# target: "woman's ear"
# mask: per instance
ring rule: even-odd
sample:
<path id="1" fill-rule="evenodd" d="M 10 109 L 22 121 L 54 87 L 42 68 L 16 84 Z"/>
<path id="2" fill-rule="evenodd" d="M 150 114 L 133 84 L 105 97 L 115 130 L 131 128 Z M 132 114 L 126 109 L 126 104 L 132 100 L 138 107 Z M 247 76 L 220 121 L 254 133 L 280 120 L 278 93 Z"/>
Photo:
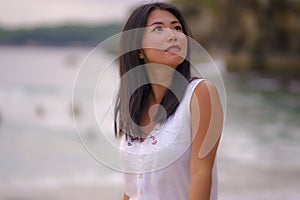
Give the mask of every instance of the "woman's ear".
<path id="1" fill-rule="evenodd" d="M 143 53 L 142 50 L 139 50 L 139 57 L 140 59 L 144 59 L 145 58 Z"/>

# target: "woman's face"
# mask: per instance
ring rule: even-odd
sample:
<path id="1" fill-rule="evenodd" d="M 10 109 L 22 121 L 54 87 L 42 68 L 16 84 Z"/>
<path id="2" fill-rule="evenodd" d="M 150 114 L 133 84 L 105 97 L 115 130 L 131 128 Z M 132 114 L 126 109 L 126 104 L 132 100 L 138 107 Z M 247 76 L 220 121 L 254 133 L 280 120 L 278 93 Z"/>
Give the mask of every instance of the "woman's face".
<path id="1" fill-rule="evenodd" d="M 182 27 L 179 21 L 174 15 L 169 12 L 165 10 L 155 10 L 150 13 L 148 17 L 145 31 L 142 40 L 142 51 L 139 57 L 145 59 L 146 63 L 156 63 L 166 65 L 175 68 L 185 60 L 187 52 L 187 38 L 183 32 Z"/>

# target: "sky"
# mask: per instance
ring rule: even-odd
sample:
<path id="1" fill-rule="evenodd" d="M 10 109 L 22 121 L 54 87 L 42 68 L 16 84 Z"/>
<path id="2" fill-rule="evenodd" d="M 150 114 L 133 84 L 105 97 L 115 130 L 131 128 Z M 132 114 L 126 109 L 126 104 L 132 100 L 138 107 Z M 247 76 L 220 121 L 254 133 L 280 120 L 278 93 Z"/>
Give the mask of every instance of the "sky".
<path id="1" fill-rule="evenodd" d="M 10 28 L 31 27 L 35 27 L 43 25 L 55 25 L 64 24 L 68 22 L 75 23 L 88 23 L 92 24 L 99 23 L 107 23 L 113 21 L 121 21 L 126 19 L 133 8 L 141 4 L 159 1 L 168 1 L 166 0 L 0 0 L 0 27 Z"/>

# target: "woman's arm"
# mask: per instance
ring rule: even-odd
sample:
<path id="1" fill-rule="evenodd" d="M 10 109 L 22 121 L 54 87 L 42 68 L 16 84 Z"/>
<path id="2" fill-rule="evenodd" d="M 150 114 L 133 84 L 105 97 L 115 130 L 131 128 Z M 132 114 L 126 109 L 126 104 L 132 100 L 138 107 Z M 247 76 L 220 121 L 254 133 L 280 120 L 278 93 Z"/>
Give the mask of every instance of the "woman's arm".
<path id="1" fill-rule="evenodd" d="M 190 193 L 190 200 L 209 200 L 210 196 L 212 181 L 212 170 L 218 146 L 220 136 L 222 131 L 223 121 L 223 111 L 217 91 L 214 85 L 208 81 L 202 81 L 195 89 L 194 93 L 191 100 L 191 119 L 193 139 L 190 167 L 190 176 L 191 180 Z"/>
<path id="2" fill-rule="evenodd" d="M 123 200 L 129 200 L 129 196 L 127 196 L 124 192 Z"/>

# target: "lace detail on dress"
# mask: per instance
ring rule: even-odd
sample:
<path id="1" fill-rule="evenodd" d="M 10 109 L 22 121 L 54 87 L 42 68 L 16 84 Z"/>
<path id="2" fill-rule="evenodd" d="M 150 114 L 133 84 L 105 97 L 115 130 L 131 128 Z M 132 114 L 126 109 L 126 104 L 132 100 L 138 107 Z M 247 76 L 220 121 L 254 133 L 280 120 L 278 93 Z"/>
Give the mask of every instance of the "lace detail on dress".
<path id="1" fill-rule="evenodd" d="M 175 116 L 170 116 L 167 120 L 167 121 L 161 124 L 156 124 L 153 129 L 146 138 L 142 142 L 140 138 L 135 138 L 130 136 L 129 135 L 127 141 L 124 137 L 123 141 L 123 146 L 121 141 L 121 143 L 120 150 L 133 154 L 148 154 L 160 151 L 167 147 L 171 144 L 173 143 L 177 136 L 181 127 L 181 123 L 177 123 L 182 121 L 181 110 L 179 106 L 177 111 L 181 113 Z M 173 130 L 178 130 L 177 132 Z M 125 142 L 126 145 L 124 145 Z"/>

